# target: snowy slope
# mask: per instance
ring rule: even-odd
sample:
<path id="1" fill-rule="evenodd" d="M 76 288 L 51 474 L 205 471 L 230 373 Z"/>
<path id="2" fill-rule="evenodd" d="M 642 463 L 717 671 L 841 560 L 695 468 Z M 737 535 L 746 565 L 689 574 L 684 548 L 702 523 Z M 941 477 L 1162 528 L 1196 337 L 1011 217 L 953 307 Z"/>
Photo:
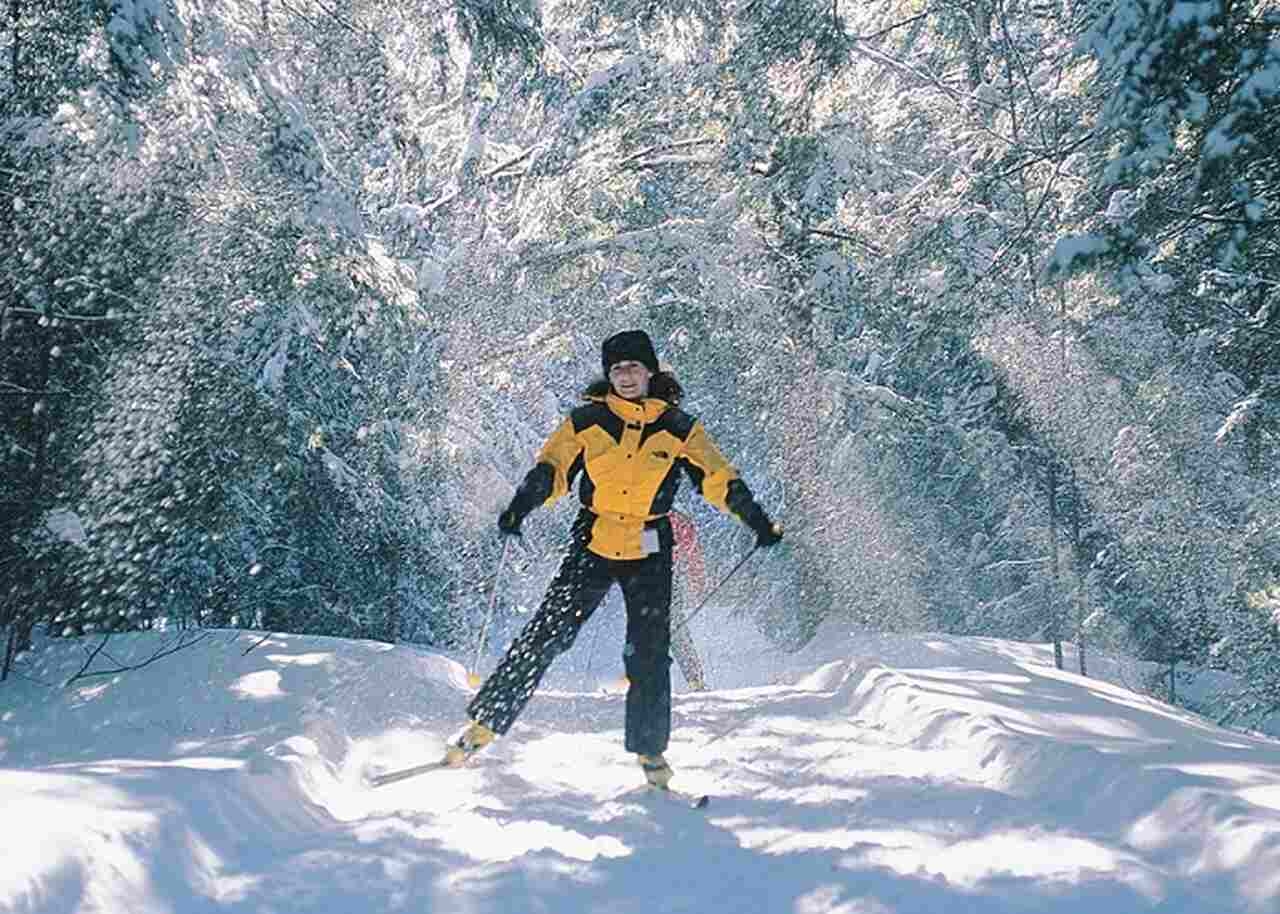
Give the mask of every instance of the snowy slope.
<path id="1" fill-rule="evenodd" d="M 720 680 L 759 685 L 677 697 L 672 759 L 681 786 L 715 795 L 707 814 L 629 790 L 639 777 L 621 747 L 622 697 L 553 685 L 536 697 L 514 731 L 466 770 L 433 774 L 373 791 L 361 786 L 362 771 L 430 760 L 460 721 L 467 694 L 464 671 L 450 659 L 407 648 L 317 638 L 220 632 L 138 671 L 55 686 L 77 673 L 93 643 L 46 645 L 25 660 L 22 679 L 0 686 L 0 912 L 530 912 L 888 914 L 1043 912 L 1272 912 L 1280 910 L 1280 743 L 1223 730 L 1113 685 L 1055 671 L 1041 646 L 945 637 L 874 636 L 829 629 L 808 652 L 781 659 L 740 632 L 737 667 L 720 660 Z M 113 638 L 94 668 L 125 665 L 155 652 L 162 635 Z"/>

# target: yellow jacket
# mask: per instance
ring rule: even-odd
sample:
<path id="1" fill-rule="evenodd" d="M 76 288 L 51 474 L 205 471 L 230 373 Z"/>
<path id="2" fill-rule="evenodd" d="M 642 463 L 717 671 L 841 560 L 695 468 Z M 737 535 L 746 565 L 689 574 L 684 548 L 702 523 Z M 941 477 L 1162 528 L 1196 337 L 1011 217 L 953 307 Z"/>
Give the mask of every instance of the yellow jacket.
<path id="1" fill-rule="evenodd" d="M 548 439 L 537 456 L 537 462 L 518 489 L 510 509 L 522 517 L 539 504 L 551 505 L 566 493 L 581 473 L 579 494 L 583 507 L 593 515 L 587 548 L 604 558 L 625 560 L 638 559 L 657 550 L 657 530 L 668 525 L 665 519 L 678 489 L 680 472 L 687 474 L 706 501 L 754 526 L 755 515 L 763 516 L 737 472 L 714 445 L 700 421 L 662 399 L 626 400 L 610 391 L 603 395 L 588 395 L 586 404 L 573 410 Z M 670 532 L 663 530 L 664 541 L 669 544 Z M 645 529 L 656 531 L 646 537 Z"/>

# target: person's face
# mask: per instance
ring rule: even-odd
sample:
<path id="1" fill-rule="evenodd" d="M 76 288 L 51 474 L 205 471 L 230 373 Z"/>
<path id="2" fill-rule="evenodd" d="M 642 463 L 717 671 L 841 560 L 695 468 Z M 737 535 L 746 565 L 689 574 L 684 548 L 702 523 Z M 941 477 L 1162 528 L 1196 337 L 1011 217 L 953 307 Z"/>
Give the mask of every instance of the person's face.
<path id="1" fill-rule="evenodd" d="M 635 361 L 622 361 L 612 365 L 609 371 L 609 381 L 614 389 L 622 398 L 635 400 L 647 397 L 652 372 L 642 363 Z"/>

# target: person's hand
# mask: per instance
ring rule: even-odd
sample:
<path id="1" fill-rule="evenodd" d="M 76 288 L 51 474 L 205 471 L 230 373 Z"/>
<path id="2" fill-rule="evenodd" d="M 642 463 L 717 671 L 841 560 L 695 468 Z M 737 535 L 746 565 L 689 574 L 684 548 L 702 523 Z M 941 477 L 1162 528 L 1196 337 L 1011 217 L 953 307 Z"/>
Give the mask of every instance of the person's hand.
<path id="1" fill-rule="evenodd" d="M 783 529 L 781 525 L 777 523 L 769 523 L 762 526 L 756 531 L 757 535 L 757 548 L 767 548 L 775 545 L 783 539 Z"/>
<path id="2" fill-rule="evenodd" d="M 502 536 L 521 536 L 521 530 L 520 529 L 523 518 L 513 510 L 507 509 L 500 514 L 498 518 L 498 528 Z"/>

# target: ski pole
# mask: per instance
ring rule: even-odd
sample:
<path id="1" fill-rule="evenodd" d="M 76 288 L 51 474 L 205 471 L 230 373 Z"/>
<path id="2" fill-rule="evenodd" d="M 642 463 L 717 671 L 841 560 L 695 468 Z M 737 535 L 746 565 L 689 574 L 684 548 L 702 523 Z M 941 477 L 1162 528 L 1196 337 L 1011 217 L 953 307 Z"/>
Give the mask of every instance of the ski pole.
<path id="1" fill-rule="evenodd" d="M 510 536 L 503 536 L 503 547 L 496 575 L 494 579 L 487 611 L 478 638 L 471 670 L 468 674 L 467 679 L 469 685 L 474 688 L 481 684 L 482 679 L 478 671 L 480 659 L 487 637 L 487 631 L 493 617 L 496 601 L 497 590 L 504 570 L 511 540 Z"/>
<path id="2" fill-rule="evenodd" d="M 672 633 L 687 625 L 703 610 L 710 600 L 746 563 L 760 548 L 759 543 L 744 555 L 739 561 L 701 601 L 698 606 L 678 623 L 672 627 Z"/>

